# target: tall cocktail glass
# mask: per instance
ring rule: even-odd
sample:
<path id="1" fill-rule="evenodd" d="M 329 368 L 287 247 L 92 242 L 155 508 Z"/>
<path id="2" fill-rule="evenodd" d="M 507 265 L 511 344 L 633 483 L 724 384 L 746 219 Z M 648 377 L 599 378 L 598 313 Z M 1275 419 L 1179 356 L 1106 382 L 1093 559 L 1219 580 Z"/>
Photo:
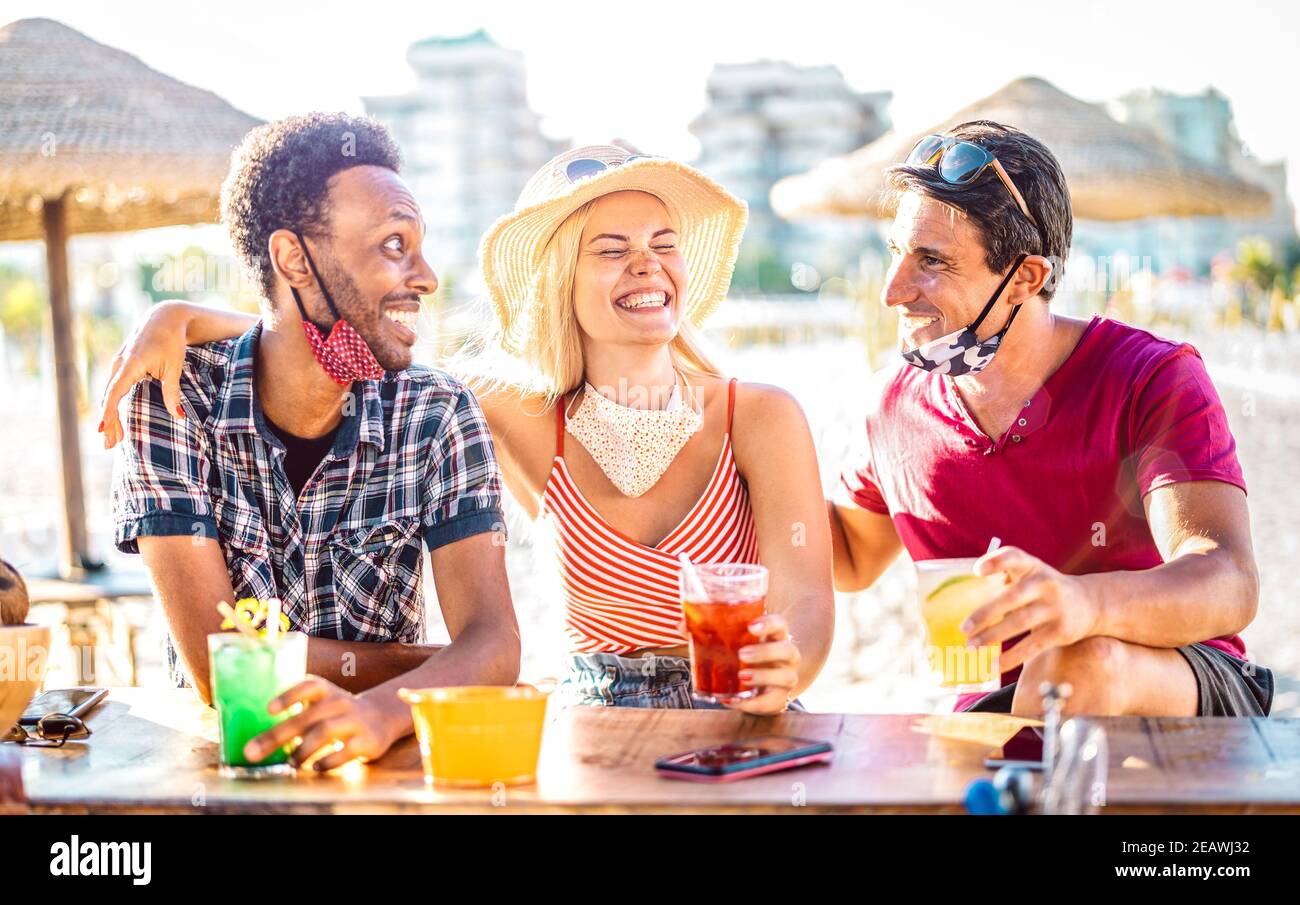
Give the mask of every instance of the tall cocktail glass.
<path id="1" fill-rule="evenodd" d="M 969 646 L 960 626 L 972 612 L 989 601 L 1005 587 L 1006 577 L 1003 573 L 977 577 L 972 570 L 977 558 L 956 558 L 916 561 L 918 600 L 925 626 L 926 655 L 930 674 L 937 684 L 961 693 L 994 691 L 1000 686 L 1000 645 Z"/>
<path id="2" fill-rule="evenodd" d="M 304 679 L 306 674 L 307 635 L 297 632 L 278 635 L 275 639 L 251 638 L 236 631 L 208 635 L 212 702 L 218 713 L 220 728 L 220 762 L 222 775 L 238 778 L 258 778 L 292 773 L 287 749 L 280 749 L 258 762 L 251 762 L 244 755 L 244 746 L 250 740 L 288 717 L 288 710 L 272 716 L 266 708 L 272 699 Z"/>
<path id="3" fill-rule="evenodd" d="M 749 629 L 750 623 L 764 615 L 769 573 L 764 566 L 753 564 L 708 564 L 694 566 L 700 585 L 695 585 L 683 574 L 681 582 L 681 598 L 689 639 L 693 692 L 695 698 L 709 702 L 729 703 L 757 696 L 761 689 L 743 685 L 738 676 L 742 666 L 737 651 L 759 640 Z"/>

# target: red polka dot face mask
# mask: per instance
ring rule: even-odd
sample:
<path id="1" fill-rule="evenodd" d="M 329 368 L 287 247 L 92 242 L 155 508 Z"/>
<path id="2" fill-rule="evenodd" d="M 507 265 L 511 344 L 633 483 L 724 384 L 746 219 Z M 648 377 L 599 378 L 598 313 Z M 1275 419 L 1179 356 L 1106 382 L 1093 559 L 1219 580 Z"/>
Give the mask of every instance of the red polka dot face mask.
<path id="1" fill-rule="evenodd" d="M 301 234 L 295 232 L 303 249 L 304 255 L 335 321 L 327 336 L 309 319 L 297 290 L 290 288 L 300 312 L 303 327 L 315 358 L 331 379 L 345 387 L 357 380 L 376 380 L 383 377 L 384 370 L 364 340 L 340 313 L 322 280 Z"/>

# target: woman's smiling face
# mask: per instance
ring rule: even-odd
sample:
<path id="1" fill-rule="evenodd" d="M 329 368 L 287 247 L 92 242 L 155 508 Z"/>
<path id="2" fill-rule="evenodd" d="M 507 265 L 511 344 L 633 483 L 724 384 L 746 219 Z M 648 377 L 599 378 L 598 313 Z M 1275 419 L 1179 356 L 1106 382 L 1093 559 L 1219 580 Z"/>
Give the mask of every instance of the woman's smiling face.
<path id="1" fill-rule="evenodd" d="M 682 296 L 686 287 L 686 270 L 675 225 L 663 203 L 656 196 L 641 191 L 621 191 L 600 197 L 592 206 L 580 241 L 574 283 L 575 313 L 583 335 L 593 341 L 620 344 L 660 345 L 668 343 L 678 332 Z"/>

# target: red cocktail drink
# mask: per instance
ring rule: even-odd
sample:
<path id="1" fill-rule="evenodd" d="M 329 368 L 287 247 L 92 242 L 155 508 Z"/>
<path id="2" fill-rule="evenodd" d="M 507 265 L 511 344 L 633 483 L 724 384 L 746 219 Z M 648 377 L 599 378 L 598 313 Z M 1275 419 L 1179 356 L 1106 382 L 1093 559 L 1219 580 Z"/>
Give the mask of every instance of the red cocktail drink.
<path id="1" fill-rule="evenodd" d="M 743 564 L 697 565 L 700 586 L 693 588 L 683 576 L 682 603 L 689 638 L 694 697 L 705 701 L 727 703 L 756 696 L 761 689 L 745 686 L 738 677 L 743 666 L 738 656 L 739 650 L 760 640 L 750 630 L 749 625 L 764 614 L 767 585 L 767 571 L 763 566 Z"/>

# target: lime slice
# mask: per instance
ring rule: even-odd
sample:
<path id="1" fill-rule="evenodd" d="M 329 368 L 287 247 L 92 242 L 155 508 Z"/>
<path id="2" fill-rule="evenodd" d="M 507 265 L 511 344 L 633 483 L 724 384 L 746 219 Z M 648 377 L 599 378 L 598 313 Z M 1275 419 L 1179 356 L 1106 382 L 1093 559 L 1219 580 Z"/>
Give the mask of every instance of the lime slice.
<path id="1" fill-rule="evenodd" d="M 948 589 L 956 585 L 979 578 L 980 577 L 973 574 L 959 574 L 946 579 L 933 589 L 926 598 L 927 602 L 935 600 L 939 595 Z"/>
<path id="2" fill-rule="evenodd" d="M 943 581 L 924 598 L 926 604 L 939 606 L 944 609 L 959 609 L 963 604 L 973 610 L 989 600 L 1005 586 L 1005 576 L 1001 572 L 986 576 L 978 576 L 971 574 L 956 575 Z"/>

